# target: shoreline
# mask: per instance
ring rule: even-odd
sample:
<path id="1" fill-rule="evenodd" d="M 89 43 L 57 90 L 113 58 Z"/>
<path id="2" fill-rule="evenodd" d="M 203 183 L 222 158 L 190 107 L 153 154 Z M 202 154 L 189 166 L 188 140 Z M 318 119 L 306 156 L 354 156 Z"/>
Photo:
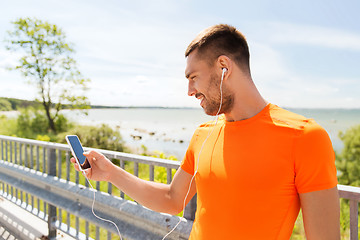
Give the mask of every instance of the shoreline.
<path id="1" fill-rule="evenodd" d="M 191 138 L 197 126 L 205 122 L 213 120 L 213 117 L 206 116 L 201 109 L 188 108 L 99 108 L 87 110 L 88 115 L 80 114 L 81 110 L 62 110 L 61 112 L 71 121 L 80 125 L 95 125 L 106 124 L 115 130 L 119 131 L 125 143 L 129 148 L 141 153 L 143 144 L 147 148 L 149 152 L 159 151 L 163 152 L 167 155 L 175 155 L 180 161 L 184 156 Z M 360 110 L 355 110 L 343 109 L 337 110 L 323 109 L 318 111 L 306 109 L 289 109 L 289 110 L 307 117 L 311 117 L 327 131 L 333 144 L 334 150 L 338 152 L 342 150 L 343 144 L 338 135 L 353 126 L 360 124 Z M 0 111 L 0 116 L 5 116 L 11 118 L 16 117 L 20 111 Z"/>

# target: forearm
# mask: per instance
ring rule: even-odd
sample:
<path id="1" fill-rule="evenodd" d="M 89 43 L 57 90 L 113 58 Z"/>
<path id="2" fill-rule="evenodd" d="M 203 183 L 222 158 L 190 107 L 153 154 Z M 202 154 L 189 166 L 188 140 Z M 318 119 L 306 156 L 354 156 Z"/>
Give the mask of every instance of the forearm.
<path id="1" fill-rule="evenodd" d="M 143 180 L 129 173 L 117 166 L 114 166 L 109 177 L 109 182 L 110 182 L 140 204 L 155 211 L 168 213 L 173 214 L 177 214 L 179 211 L 179 207 L 172 195 L 170 185 L 159 183 Z"/>

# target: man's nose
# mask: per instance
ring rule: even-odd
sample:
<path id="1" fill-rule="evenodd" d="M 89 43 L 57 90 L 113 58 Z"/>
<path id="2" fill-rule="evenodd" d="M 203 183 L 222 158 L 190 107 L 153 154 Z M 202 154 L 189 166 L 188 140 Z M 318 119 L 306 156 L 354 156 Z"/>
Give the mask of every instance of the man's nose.
<path id="1" fill-rule="evenodd" d="M 192 82 L 190 81 L 189 80 L 188 87 L 188 96 L 194 96 L 196 93 L 196 89 L 194 87 Z"/>

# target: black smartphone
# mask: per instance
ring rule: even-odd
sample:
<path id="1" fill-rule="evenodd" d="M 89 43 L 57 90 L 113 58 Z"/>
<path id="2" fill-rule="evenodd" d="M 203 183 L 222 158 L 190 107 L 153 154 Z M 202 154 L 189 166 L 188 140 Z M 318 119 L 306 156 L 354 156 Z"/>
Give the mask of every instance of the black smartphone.
<path id="1" fill-rule="evenodd" d="M 66 138 L 67 143 L 71 146 L 70 147 L 71 151 L 77 162 L 81 171 L 91 167 L 88 160 L 87 159 L 83 154 L 84 151 L 79 139 L 78 136 L 74 135 L 67 135 Z"/>

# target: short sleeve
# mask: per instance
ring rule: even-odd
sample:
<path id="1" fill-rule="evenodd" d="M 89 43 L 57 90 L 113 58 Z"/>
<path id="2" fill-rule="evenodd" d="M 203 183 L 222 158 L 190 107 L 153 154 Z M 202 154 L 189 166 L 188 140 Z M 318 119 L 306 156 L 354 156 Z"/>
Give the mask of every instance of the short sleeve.
<path id="1" fill-rule="evenodd" d="M 297 136 L 294 142 L 295 174 L 295 183 L 298 193 L 303 193 L 322 190 L 331 188 L 337 186 L 337 173 L 335 165 L 335 155 L 330 138 L 324 129 L 312 120 L 307 120 L 307 122 L 299 136 Z"/>
<path id="2" fill-rule="evenodd" d="M 196 130 L 189 144 L 189 146 L 184 157 L 182 162 L 180 166 L 183 170 L 192 175 L 194 174 L 194 151 L 198 134 L 198 130 Z"/>

